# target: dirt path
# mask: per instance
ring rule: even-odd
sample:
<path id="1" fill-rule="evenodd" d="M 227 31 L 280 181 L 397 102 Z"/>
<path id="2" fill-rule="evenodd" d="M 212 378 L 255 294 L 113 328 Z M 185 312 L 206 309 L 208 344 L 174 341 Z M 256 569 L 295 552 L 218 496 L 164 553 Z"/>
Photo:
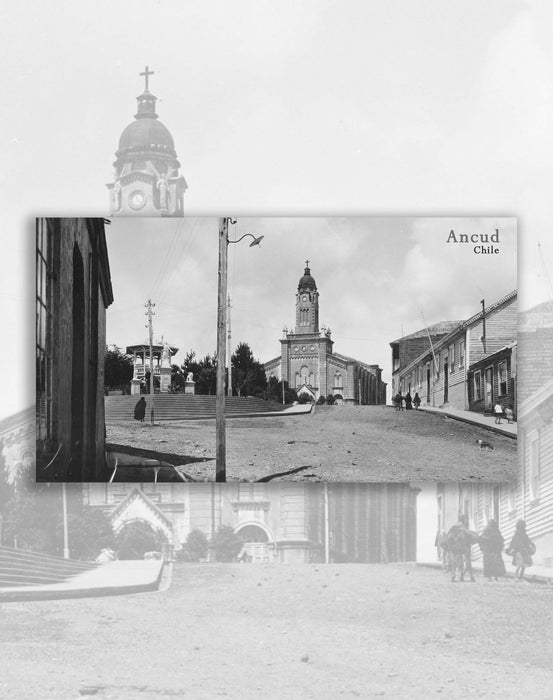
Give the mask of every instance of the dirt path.
<path id="1" fill-rule="evenodd" d="M 517 440 L 493 434 L 484 429 L 438 415 L 414 411 L 398 413 L 389 407 L 318 407 L 312 415 L 284 418 L 255 418 L 233 419 L 227 421 L 227 473 L 229 479 L 255 480 L 302 466 L 309 468 L 285 478 L 289 480 L 354 481 L 475 480 L 505 481 L 515 477 L 517 466 Z M 200 458 L 215 458 L 215 427 L 213 421 L 190 421 L 181 423 L 162 423 L 153 427 L 128 423 L 108 426 L 108 442 L 131 445 Z M 187 472 L 199 480 L 211 479 L 213 468 L 196 463 L 187 465 Z M 476 443 L 477 438 L 493 443 L 494 450 L 480 450 Z"/>
<path id="2" fill-rule="evenodd" d="M 241 699 L 278 698 L 424 698 L 429 697 L 550 698 L 553 685 L 553 588 L 516 582 L 450 584 L 439 571 L 407 565 L 179 565 L 175 568 L 173 584 L 168 592 L 99 599 L 2 605 L 0 635 L 0 696 L 7 700 L 75 700 L 82 689 L 91 688 L 100 700 L 140 700 L 168 698 L 210 699 L 220 697 Z"/>

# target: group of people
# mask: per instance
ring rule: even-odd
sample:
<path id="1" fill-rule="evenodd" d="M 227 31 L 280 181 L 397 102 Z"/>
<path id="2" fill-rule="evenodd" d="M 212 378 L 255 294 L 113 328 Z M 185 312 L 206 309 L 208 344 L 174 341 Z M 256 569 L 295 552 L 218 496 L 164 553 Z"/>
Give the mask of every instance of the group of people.
<path id="1" fill-rule="evenodd" d="M 393 396 L 392 401 L 397 411 L 400 411 L 404 409 L 409 410 L 413 409 L 418 410 L 422 402 L 417 391 L 413 397 L 409 390 L 404 396 L 399 392 Z"/>
<path id="2" fill-rule="evenodd" d="M 512 556 L 512 563 L 515 568 L 515 579 L 519 581 L 524 579 L 525 568 L 533 565 L 532 556 L 536 550 L 535 546 L 527 534 L 525 521 L 519 520 L 516 525 L 515 532 L 508 547 L 504 550 L 505 542 L 496 520 L 491 519 L 479 537 L 478 542 L 483 554 L 483 575 L 490 581 L 506 576 L 506 570 L 502 555 L 504 551 L 507 555 Z"/>
<path id="3" fill-rule="evenodd" d="M 503 407 L 503 405 L 498 401 L 494 406 L 495 424 L 501 424 L 501 418 L 504 417 L 506 418 L 508 423 L 512 423 L 514 418 L 514 414 L 512 406 Z"/>

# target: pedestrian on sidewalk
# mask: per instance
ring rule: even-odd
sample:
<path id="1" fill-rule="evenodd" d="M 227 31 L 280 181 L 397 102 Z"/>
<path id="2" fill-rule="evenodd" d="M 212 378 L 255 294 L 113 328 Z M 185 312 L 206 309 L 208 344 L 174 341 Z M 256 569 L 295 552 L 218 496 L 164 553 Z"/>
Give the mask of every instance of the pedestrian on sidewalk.
<path id="1" fill-rule="evenodd" d="M 404 398 L 405 398 L 405 404 L 406 410 L 412 410 L 412 397 L 409 390 L 408 391 Z"/>
<path id="2" fill-rule="evenodd" d="M 513 409 L 511 405 L 510 405 L 505 408 L 504 412 L 506 417 L 509 424 L 513 424 L 514 414 Z"/>
<path id="3" fill-rule="evenodd" d="M 503 407 L 501 403 L 497 402 L 494 407 L 495 423 L 497 424 L 501 424 L 501 418 L 504 414 Z"/>
<path id="4" fill-rule="evenodd" d="M 146 401 L 144 397 L 140 397 L 142 398 L 136 403 L 134 410 L 134 419 L 144 423 L 145 414 L 146 410 Z"/>
<path id="5" fill-rule="evenodd" d="M 479 545 L 483 555 L 483 575 L 490 581 L 494 580 L 497 581 L 499 576 L 506 577 L 506 571 L 502 556 L 504 543 L 504 539 L 500 531 L 496 520 L 491 518 L 479 538 Z"/>
<path id="6" fill-rule="evenodd" d="M 526 531 L 526 522 L 520 519 L 516 524 L 515 533 L 506 551 L 507 555 L 513 555 L 512 564 L 516 567 L 515 578 L 518 581 L 524 580 L 524 575 L 526 567 L 533 565 L 532 555 L 535 554 L 536 548 L 534 544 L 530 539 Z"/>
<path id="7" fill-rule="evenodd" d="M 413 404 L 415 408 L 415 410 L 418 410 L 420 406 L 421 402 L 420 396 L 419 396 L 418 392 L 416 392 L 413 399 Z"/>
<path id="8" fill-rule="evenodd" d="M 393 401 L 394 405 L 396 409 L 396 411 L 398 411 L 402 410 L 402 404 L 403 398 L 400 392 L 397 392 L 395 396 L 394 394 Z"/>

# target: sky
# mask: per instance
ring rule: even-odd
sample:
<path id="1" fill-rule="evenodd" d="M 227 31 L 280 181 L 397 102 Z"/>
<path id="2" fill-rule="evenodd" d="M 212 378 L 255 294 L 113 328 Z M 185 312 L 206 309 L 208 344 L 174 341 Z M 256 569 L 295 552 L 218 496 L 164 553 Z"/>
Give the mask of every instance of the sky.
<path id="1" fill-rule="evenodd" d="M 242 217 L 229 227 L 229 240 L 237 240 L 243 235 L 264 236 L 260 246 L 249 248 L 250 237 L 229 246 L 228 291 L 231 298 L 231 326 L 233 350 L 239 342 L 247 342 L 258 359 L 265 362 L 280 354 L 280 342 L 284 325 L 293 331 L 295 323 L 295 294 L 307 260 L 319 292 L 319 322 L 332 330 L 335 351 L 383 368 L 385 381 L 391 380 L 391 341 L 441 320 L 464 320 L 479 311 L 482 297 L 488 306 L 517 288 L 517 242 L 516 219 L 357 217 L 272 217 L 268 218 Z M 145 303 L 150 299 L 155 303 L 154 341 L 164 339 L 179 350 L 173 360 L 179 365 L 188 350 L 194 350 L 199 358 L 216 350 L 218 261 L 218 218 L 192 217 L 181 220 L 113 217 L 106 231 L 115 301 L 107 313 L 107 342 L 122 347 L 145 342 L 148 335 Z M 485 243 L 501 252 L 481 254 L 474 253 L 475 243 L 448 242 L 452 230 L 458 240 L 464 234 L 490 236 L 499 229 L 499 244 Z"/>
<path id="2" fill-rule="evenodd" d="M 307 0 L 303 1 L 224 0 L 167 0 L 78 3 L 3 2 L 0 12 L 0 52 L 3 94 L 0 137 L 0 195 L 2 202 L 0 301 L 3 313 L 2 363 L 12 369 L 4 377 L 0 418 L 33 404 L 34 287 L 33 220 L 36 215 L 107 215 L 112 166 L 120 132 L 132 121 L 145 64 L 155 71 L 149 86 L 158 99 L 159 118 L 171 130 L 186 181 L 185 210 L 189 216 L 312 216 L 518 217 L 520 309 L 528 309 L 551 296 L 543 273 L 553 262 L 553 240 L 549 234 L 553 213 L 553 45 L 550 40 L 553 6 L 548 0 L 450 0 Z M 325 272 L 314 254 L 301 250 L 293 260 L 292 289 L 304 258 L 313 258 L 313 271 L 321 289 L 322 315 L 335 332 L 338 351 L 347 336 L 326 305 L 330 295 Z M 293 322 L 293 288 L 285 308 L 274 309 L 279 325 Z M 262 250 L 240 250 L 240 266 L 245 255 L 263 256 Z"/>

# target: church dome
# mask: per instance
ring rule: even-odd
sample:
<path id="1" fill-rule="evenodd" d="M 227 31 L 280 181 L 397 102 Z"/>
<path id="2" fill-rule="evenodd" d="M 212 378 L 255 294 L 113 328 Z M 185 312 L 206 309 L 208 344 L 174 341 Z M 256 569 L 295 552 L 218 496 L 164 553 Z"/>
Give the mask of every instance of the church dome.
<path id="1" fill-rule="evenodd" d="M 137 151 L 154 150 L 166 153 L 176 157 L 173 139 L 168 129 L 155 117 L 138 118 L 124 129 L 119 140 L 118 156 L 130 151 Z"/>
<path id="2" fill-rule="evenodd" d="M 307 288 L 311 289 L 316 290 L 316 284 L 314 278 L 311 276 L 310 269 L 307 265 L 304 271 L 304 275 L 299 279 L 298 289 L 305 289 Z"/>
<path id="3" fill-rule="evenodd" d="M 142 94 L 137 97 L 137 112 L 135 116 L 135 120 L 124 129 L 119 140 L 119 147 L 116 155 L 119 158 L 126 155 L 131 155 L 138 152 L 153 151 L 159 154 L 164 154 L 176 158 L 173 139 L 168 129 L 160 122 L 156 113 L 156 97 L 146 89 Z"/>

